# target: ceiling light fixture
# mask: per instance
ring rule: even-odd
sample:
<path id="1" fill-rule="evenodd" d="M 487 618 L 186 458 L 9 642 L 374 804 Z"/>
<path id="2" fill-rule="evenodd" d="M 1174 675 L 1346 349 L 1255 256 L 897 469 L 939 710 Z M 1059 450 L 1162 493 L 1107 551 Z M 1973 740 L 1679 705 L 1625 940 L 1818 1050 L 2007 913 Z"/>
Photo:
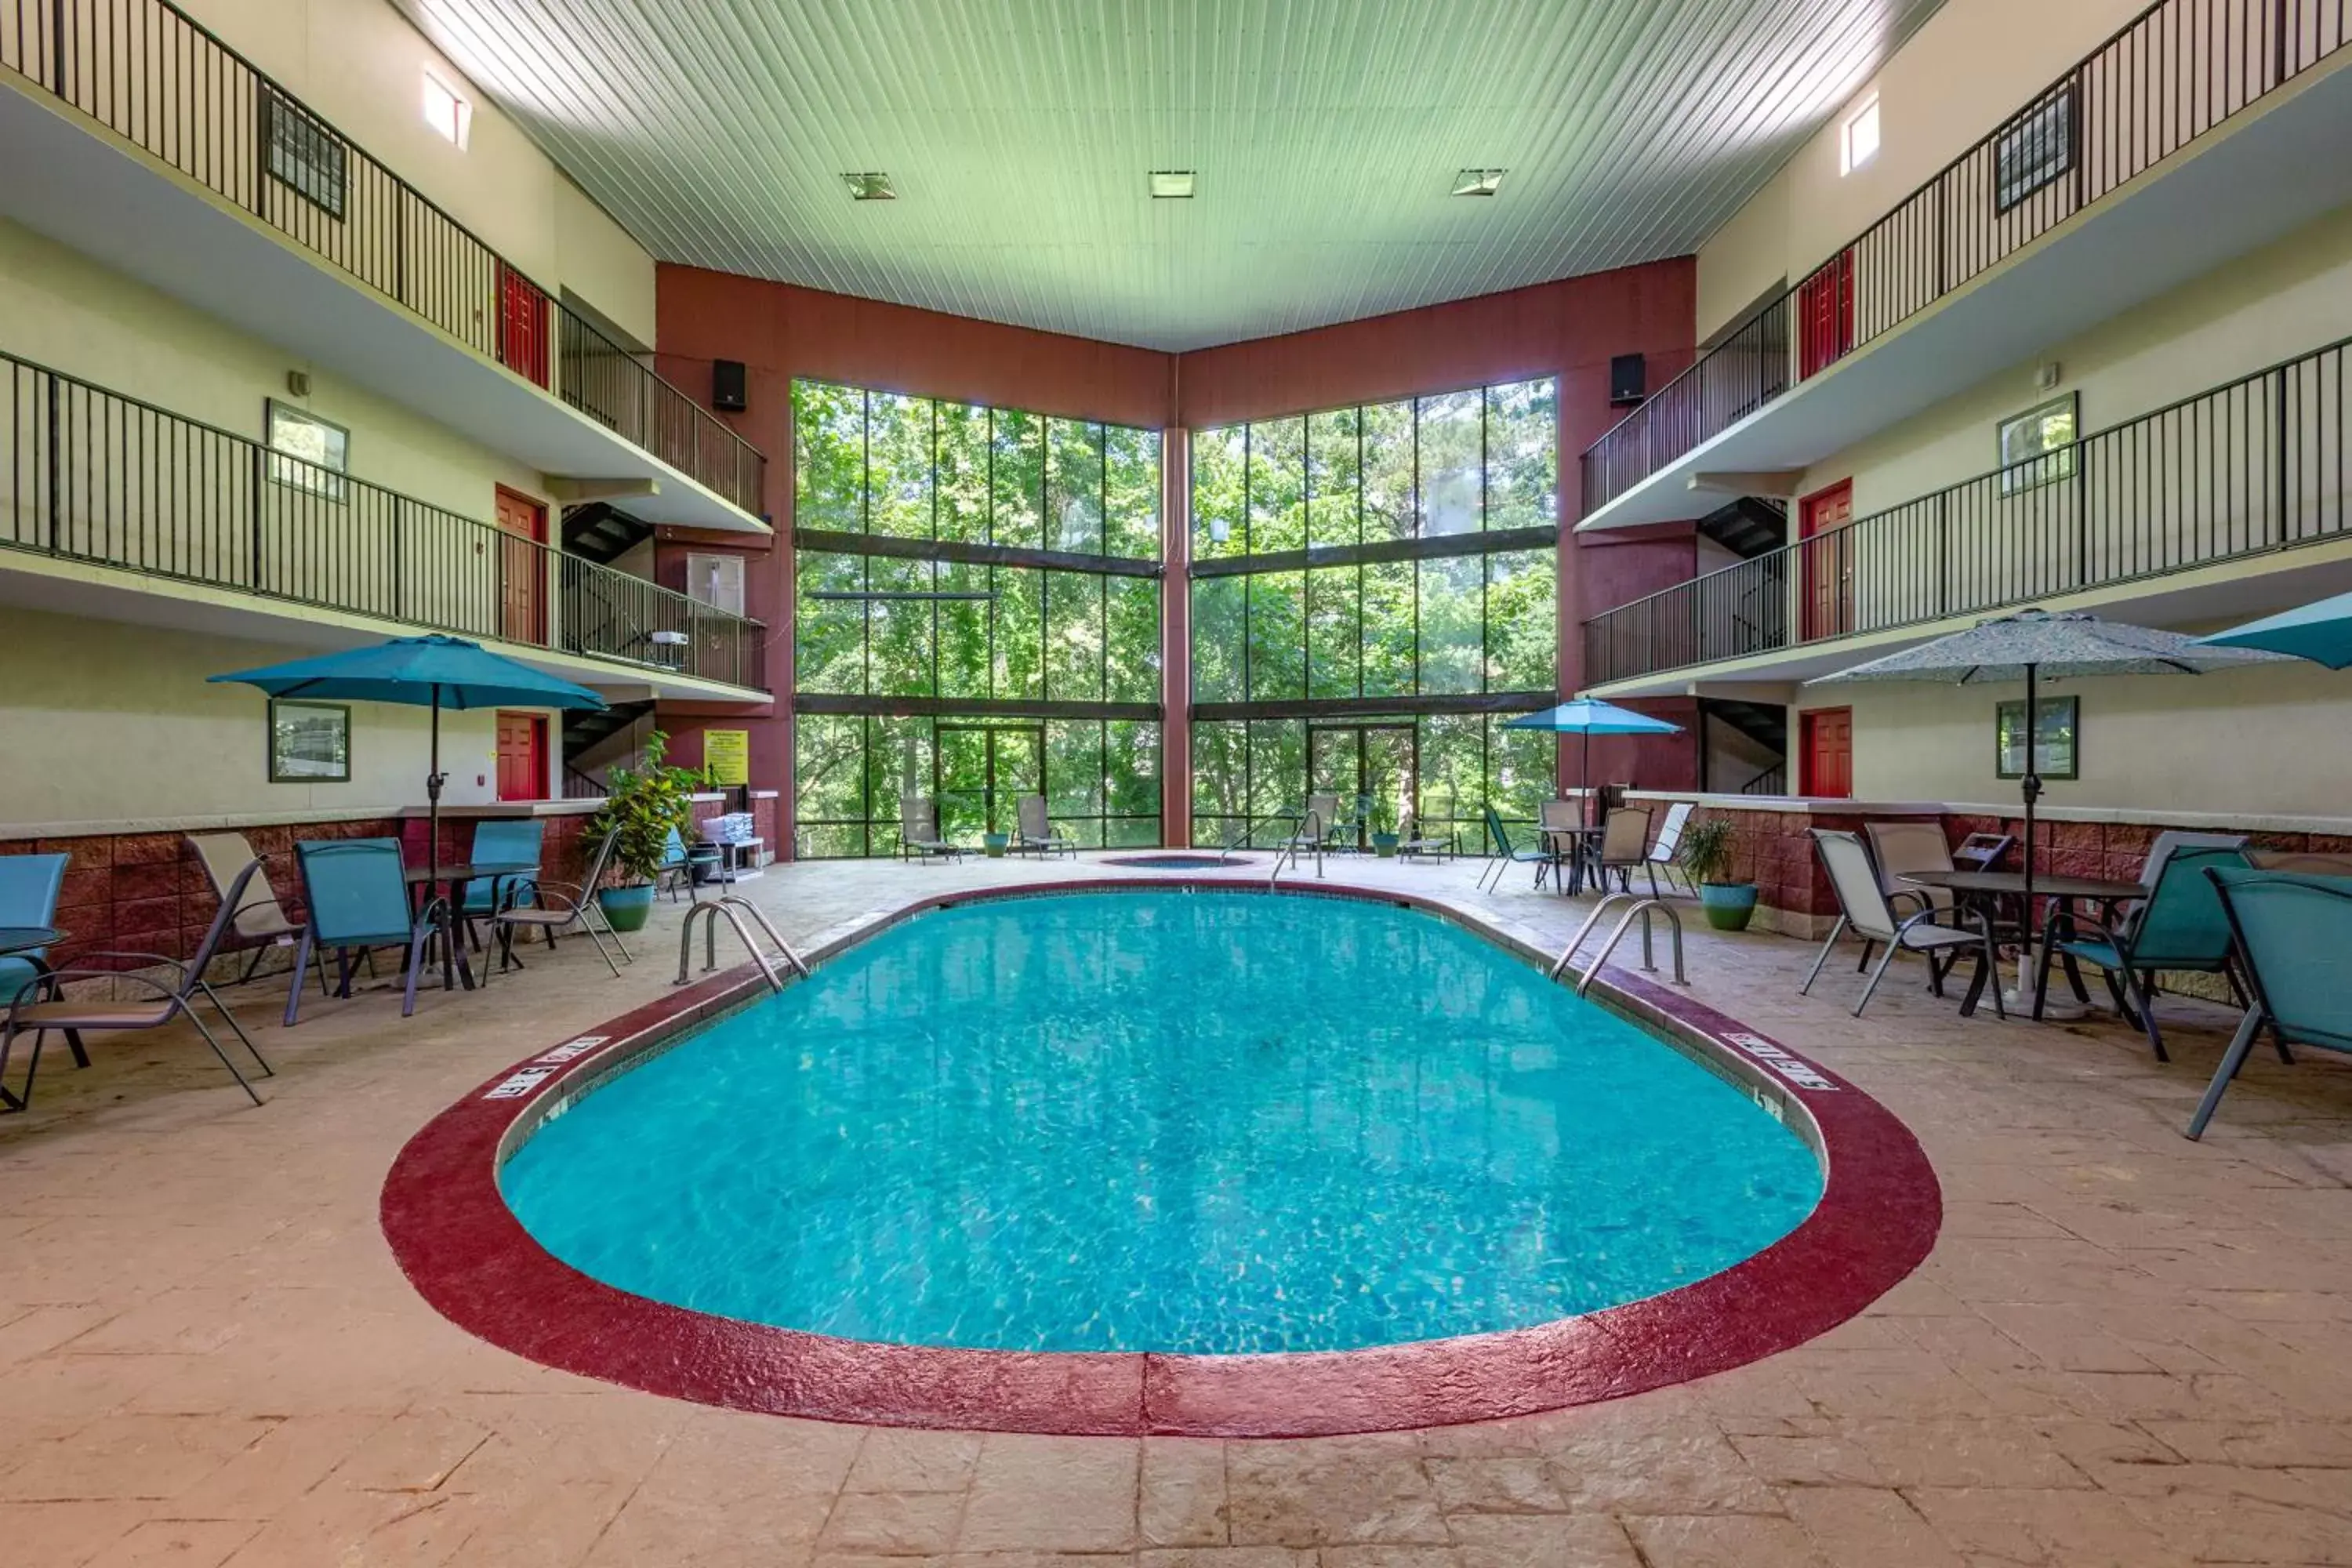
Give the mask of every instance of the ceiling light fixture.
<path id="1" fill-rule="evenodd" d="M 1499 168 L 1480 169 L 1465 168 L 1457 174 L 1451 194 L 1455 196 L 1473 196 L 1486 197 L 1496 195 L 1506 171 Z"/>
<path id="2" fill-rule="evenodd" d="M 1195 195 L 1195 173 L 1189 170 L 1163 170 L 1150 172 L 1150 195 L 1155 199 L 1190 199 Z"/>
<path id="3" fill-rule="evenodd" d="M 894 200 L 896 194 L 890 177 L 886 172 L 845 173 L 840 176 L 856 201 Z"/>

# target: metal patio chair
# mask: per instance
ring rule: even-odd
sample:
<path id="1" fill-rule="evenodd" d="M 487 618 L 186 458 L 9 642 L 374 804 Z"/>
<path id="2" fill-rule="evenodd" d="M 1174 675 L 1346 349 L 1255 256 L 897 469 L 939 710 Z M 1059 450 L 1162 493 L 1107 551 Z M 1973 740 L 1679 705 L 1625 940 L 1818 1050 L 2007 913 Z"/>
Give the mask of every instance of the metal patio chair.
<path id="1" fill-rule="evenodd" d="M 2236 870 L 2248 868 L 2244 848 L 2225 845 L 2190 845 L 2173 847 L 2162 860 L 2145 902 L 2110 926 L 2083 920 L 2074 923 L 2093 934 L 2044 942 L 2038 967 L 2037 994 L 2045 994 L 2053 962 L 2063 963 L 2076 998 L 2088 1001 L 2074 960 L 2098 965 L 2120 1016 L 2146 1033 L 2158 1061 L 2169 1060 L 2152 1006 L 2155 975 L 2161 972 L 2221 973 L 2242 1005 L 2251 1005 L 2232 962 L 2234 949 L 2228 917 L 2208 869 Z"/>
<path id="2" fill-rule="evenodd" d="M 2185 1131 L 2191 1140 L 2200 1139 L 2260 1033 L 2267 1026 L 2283 1059 L 2291 1060 L 2289 1042 L 2352 1053 L 2352 879 L 2287 874 L 2213 865 L 2204 868 L 2200 879 L 2211 883 L 2252 994 L 2251 1004 Z"/>
<path id="3" fill-rule="evenodd" d="M 1680 839 L 1696 808 L 1693 802 L 1672 802 L 1660 824 L 1646 856 L 1646 866 L 1654 897 L 1663 897 L 1657 878 L 1664 872 L 1667 890 L 1674 888 L 1676 876 L 1676 857 Z"/>
<path id="4" fill-rule="evenodd" d="M 1650 866 L 1647 850 L 1651 813 L 1644 807 L 1620 806 L 1611 809 L 1604 819 L 1601 837 L 1593 858 L 1597 891 L 1605 892 L 1609 873 L 1615 871 L 1622 889 L 1630 893 L 1631 871 Z M 1654 871 L 1651 872 L 1653 893 L 1656 893 Z"/>
<path id="5" fill-rule="evenodd" d="M 935 802 L 916 795 L 899 795 L 900 857 L 927 862 L 933 859 L 960 860 L 964 853 L 963 847 L 943 838 L 939 831 Z"/>
<path id="6" fill-rule="evenodd" d="M 1476 884 L 1480 890 L 1486 890 L 1491 877 L 1493 887 L 1498 890 L 1503 875 L 1514 864 L 1531 864 L 1538 867 L 1538 887 L 1546 868 L 1559 865 L 1559 858 L 1546 847 L 1514 847 L 1497 811 L 1489 804 L 1483 808 L 1485 826 L 1493 853 L 1489 867 L 1482 871 Z"/>
<path id="7" fill-rule="evenodd" d="M 1016 803 L 1016 825 L 1010 847 L 1013 853 L 1035 853 L 1043 859 L 1057 854 L 1076 858 L 1076 841 L 1051 824 L 1046 798 L 1041 794 L 1021 795 Z"/>
<path id="8" fill-rule="evenodd" d="M 172 970 L 176 977 L 171 984 L 136 972 L 74 967 L 46 973 L 10 1000 L 0 1033 L 0 1105 L 20 1111 L 28 1106 L 47 1032 L 151 1030 L 184 1016 L 256 1106 L 263 1101 L 193 1005 L 201 994 L 238 1038 L 266 1077 L 275 1074 L 234 1016 L 205 980 L 205 972 L 231 930 L 248 886 L 261 869 L 261 860 L 253 858 L 233 878 L 195 953 L 184 963 L 155 953 L 123 952 L 86 952 L 81 959 L 136 960 L 143 965 Z M 142 986 L 153 994 L 128 1003 L 75 1000 L 63 994 L 66 982 L 102 978 L 120 985 Z M 5 1087 L 5 1068 L 16 1037 L 30 1031 L 34 1041 L 22 1090 L 11 1093 Z"/>
<path id="9" fill-rule="evenodd" d="M 349 997 L 357 957 L 374 949 L 394 947 L 405 949 L 403 1017 L 413 1016 L 424 946 L 440 929 L 435 900 L 412 911 L 399 840 L 388 837 L 297 842 L 296 850 L 309 915 L 299 941 L 283 1021 L 286 1027 L 296 1026 L 304 976 L 314 953 L 335 948 L 340 960 L 336 996 Z"/>
<path id="10" fill-rule="evenodd" d="M 1975 950 L 2000 1016 L 2007 1017 L 1999 982 L 1998 957 L 1990 923 L 1979 910 L 1975 931 L 1938 923 L 1944 912 L 1931 908 L 1903 917 L 1890 903 L 1862 837 L 1849 831 L 1811 829 L 1816 849 L 1841 906 L 1841 913 L 1800 992 L 1808 994 L 1837 942 L 1849 931 L 1873 944 L 1885 943 L 1886 950 L 1851 1011 L 1859 1017 L 1898 952 L 1914 952 L 1928 958 L 1930 991 L 1941 997 L 1944 980 L 1963 950 Z"/>
<path id="11" fill-rule="evenodd" d="M 523 907 L 509 906 L 490 917 L 498 931 L 502 959 L 509 957 L 516 932 L 540 931 L 551 951 L 559 933 L 575 928 L 588 935 L 616 979 L 621 971 L 604 943 L 608 936 L 625 962 L 634 963 L 634 956 L 606 917 L 595 895 L 614 854 L 618 832 L 605 834 L 592 852 L 580 885 L 542 879 L 536 883 L 537 905 Z"/>
<path id="12" fill-rule="evenodd" d="M 266 864 L 251 879 L 239 900 L 230 900 L 229 889 L 241 871 L 258 859 L 244 834 L 233 832 L 187 836 L 187 842 L 198 858 L 215 898 L 236 905 L 232 927 L 233 950 L 251 949 L 250 957 L 235 984 L 249 983 L 266 953 L 272 948 L 298 943 L 303 927 L 287 914 L 268 879 Z M 322 995 L 329 992 L 322 956 L 317 967 Z"/>

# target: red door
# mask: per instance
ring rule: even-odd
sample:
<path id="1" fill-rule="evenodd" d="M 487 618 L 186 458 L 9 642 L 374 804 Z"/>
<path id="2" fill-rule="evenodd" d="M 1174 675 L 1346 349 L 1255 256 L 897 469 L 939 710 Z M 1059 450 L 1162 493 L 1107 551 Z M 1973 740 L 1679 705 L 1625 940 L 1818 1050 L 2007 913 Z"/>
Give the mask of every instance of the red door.
<path id="1" fill-rule="evenodd" d="M 1841 252 L 1801 285 L 1798 297 L 1800 379 L 1811 376 L 1843 356 L 1853 347 L 1854 318 L 1853 251 L 1850 248 Z"/>
<path id="2" fill-rule="evenodd" d="M 549 386 L 548 297 L 525 277 L 501 262 L 499 268 L 499 356 L 500 363 L 542 387 Z"/>
<path id="3" fill-rule="evenodd" d="M 1852 710 L 1843 708 L 1807 710 L 1801 715 L 1801 742 L 1800 794 L 1808 796 L 1849 799 L 1853 795 Z"/>
<path id="4" fill-rule="evenodd" d="M 501 801 L 534 801 L 546 798 L 547 721 L 541 715 L 500 710 L 498 715 L 498 799 Z"/>
<path id="5" fill-rule="evenodd" d="M 533 499 L 499 486 L 496 498 L 497 522 L 505 536 L 500 542 L 500 636 L 508 640 L 544 646 L 547 641 L 546 601 L 548 567 L 546 506 Z"/>
<path id="6" fill-rule="evenodd" d="M 1808 641 L 1850 634 L 1854 627 L 1853 540 L 1846 528 L 1852 520 L 1852 484 L 1849 479 L 1804 498 L 1800 501 L 1801 549 L 1803 557 L 1801 638 Z"/>

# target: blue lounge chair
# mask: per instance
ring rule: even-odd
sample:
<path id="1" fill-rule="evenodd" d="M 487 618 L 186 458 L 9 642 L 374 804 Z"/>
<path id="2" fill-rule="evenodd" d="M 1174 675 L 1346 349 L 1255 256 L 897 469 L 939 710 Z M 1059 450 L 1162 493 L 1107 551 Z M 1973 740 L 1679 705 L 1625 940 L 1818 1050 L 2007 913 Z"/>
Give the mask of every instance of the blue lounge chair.
<path id="1" fill-rule="evenodd" d="M 2091 962 L 2102 970 L 2120 1015 L 2145 1032 L 2158 1061 L 2169 1060 L 2151 1005 L 2154 975 L 2160 972 L 2223 973 L 2243 1004 L 2245 997 L 2231 962 L 2232 945 L 2228 921 L 2207 869 L 2245 868 L 2247 862 L 2242 848 L 2221 846 L 2190 846 L 2175 849 L 2162 863 L 2147 899 L 2135 914 L 2109 928 L 2094 921 L 2077 922 L 2091 933 L 2044 944 L 2037 974 L 2035 1013 L 2039 1015 L 2053 959 L 2066 964 L 2069 981 L 2078 999 L 2088 1001 L 2072 961 Z"/>
<path id="2" fill-rule="evenodd" d="M 2260 1032 L 2267 1026 L 2283 1059 L 2291 1060 L 2290 1042 L 2352 1053 L 2352 879 L 2215 867 L 2204 873 L 2224 914 L 2252 997 L 2251 1004 L 2185 1133 L 2199 1140 Z"/>
<path id="3" fill-rule="evenodd" d="M 1504 873 L 1513 864 L 1532 864 L 1538 867 L 1538 886 L 1546 868 L 1557 863 L 1558 857 L 1544 847 L 1515 848 L 1501 819 L 1493 806 L 1489 805 L 1483 808 L 1486 829 L 1496 858 L 1488 870 L 1482 873 L 1477 885 L 1483 891 L 1487 886 L 1490 874 L 1495 887 L 1498 888 Z"/>
<path id="4" fill-rule="evenodd" d="M 0 856 L 0 927 L 51 928 L 69 856 L 63 853 Z M 22 954 L 0 957 L 0 1005 L 4 1005 L 46 971 L 46 950 L 31 950 Z"/>
<path id="5" fill-rule="evenodd" d="M 283 1024 L 289 1027 L 297 1024 L 302 978 L 313 950 L 336 949 L 341 962 L 337 995 L 349 997 L 355 956 L 379 947 L 404 947 L 406 962 L 403 1016 L 413 1016 L 418 973 L 425 942 L 438 931 L 432 906 L 411 912 L 399 841 L 390 837 L 297 842 L 297 858 L 304 886 L 308 914 L 294 967 Z"/>
<path id="6" fill-rule="evenodd" d="M 76 1041 L 79 1030 L 140 1030 L 158 1027 L 184 1016 L 257 1106 L 260 1097 L 193 1005 L 200 994 L 240 1040 L 266 1077 L 273 1072 L 234 1016 L 205 980 L 206 971 L 246 904 L 248 883 L 260 872 L 262 862 L 255 858 L 233 878 L 198 948 L 184 963 L 158 953 L 119 952 L 86 953 L 83 957 L 133 961 L 145 969 L 167 969 L 174 974 L 171 984 L 144 973 L 110 969 L 68 969 L 44 974 L 0 1010 L 0 1080 L 16 1038 L 29 1031 L 35 1037 L 22 1092 L 12 1092 L 0 1086 L 0 1106 L 21 1110 L 28 1105 L 47 1031 L 56 1028 Z M 106 978 L 115 987 L 145 986 L 150 994 L 128 1000 L 75 1000 L 63 994 L 67 981 Z M 298 968 L 294 982 L 298 993 L 303 977 Z"/>
<path id="7" fill-rule="evenodd" d="M 478 865 L 525 865 L 536 873 L 542 858 L 544 824 L 541 819 L 487 819 L 477 825 L 469 851 L 469 862 Z M 531 877 L 509 875 L 471 878 L 465 886 L 460 912 L 468 919 L 489 915 L 507 903 L 528 902 L 534 894 Z"/>
<path id="8" fill-rule="evenodd" d="M 0 856 L 0 927 L 50 928 L 55 924 L 55 911 L 70 857 L 64 853 Z M 20 994 L 27 991 L 48 970 L 46 949 L 36 949 L 0 958 L 0 1010 Z M 78 1033 L 68 1030 L 68 1042 L 78 1065 L 88 1066 L 88 1058 Z"/>

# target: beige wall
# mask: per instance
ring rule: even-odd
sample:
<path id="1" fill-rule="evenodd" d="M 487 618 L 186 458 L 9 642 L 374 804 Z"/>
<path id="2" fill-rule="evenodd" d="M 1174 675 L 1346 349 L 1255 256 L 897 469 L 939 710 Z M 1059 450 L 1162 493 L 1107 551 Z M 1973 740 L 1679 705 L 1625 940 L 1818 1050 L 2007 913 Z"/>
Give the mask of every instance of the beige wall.
<path id="1" fill-rule="evenodd" d="M 288 645 L 233 639 L 6 609 L 7 634 L 0 641 L 0 837 L 18 836 L 26 826 L 89 825 L 120 830 L 140 822 L 332 812 L 361 816 L 423 805 L 429 752 L 428 716 L 424 710 L 353 703 L 351 783 L 274 785 L 267 781 L 266 697 L 250 688 L 206 683 L 205 676 L 303 656 Z M 445 805 L 480 804 L 496 799 L 495 714 L 477 710 L 443 715 Z"/>
<path id="2" fill-rule="evenodd" d="M 2042 694 L 2079 700 L 2081 778 L 2050 783 L 2043 802 L 2052 807 L 2339 818 L 2348 814 L 2343 780 L 2352 775 L 2352 675 L 2300 663 L 2200 677 L 2125 677 L 2043 683 Z M 2022 687 L 1900 683 L 1809 689 L 1802 698 L 1805 708 L 1853 707 L 1854 795 L 1868 801 L 1932 800 L 1987 805 L 2015 801 L 2019 783 L 1996 777 L 1993 738 L 1996 704 L 2023 698 Z"/>
<path id="3" fill-rule="evenodd" d="M 1869 83 L 1865 84 L 1698 253 L 1697 327 L 1702 337 L 1712 334 L 1774 285 L 1801 278 L 1898 205 L 1955 158 L 2033 100 L 2053 80 L 2147 7 L 2145 0 L 1948 0 Z M 1874 92 L 1879 95 L 1883 148 L 1873 163 L 1850 175 L 1840 175 L 1840 137 L 1848 112 Z"/>
<path id="4" fill-rule="evenodd" d="M 0 219 L 0 294 L 10 305 L 0 320 L 0 350 L 253 439 L 264 437 L 265 400 L 275 396 L 349 429 L 352 475 L 478 521 L 493 521 L 498 484 L 544 498 L 543 476 L 226 325 L 22 227 Z M 296 399 L 286 386 L 289 370 L 304 370 L 310 377 L 310 395 Z"/>
<path id="5" fill-rule="evenodd" d="M 2085 434 L 2106 428 L 2352 335 L 2352 209 L 2344 209 L 2198 280 L 2043 351 L 1979 385 L 1808 468 L 1801 489 L 1808 492 L 1849 477 L 1853 480 L 1855 516 L 1866 516 L 1997 468 L 1999 421 L 2070 391 L 2079 395 L 2078 416 Z M 2037 367 L 2053 362 L 2060 367 L 2057 386 L 2047 392 L 2036 387 Z M 2315 418 L 2324 411 L 2321 403 L 2306 396 L 2302 406 Z"/>
<path id="6" fill-rule="evenodd" d="M 646 344 L 654 342 L 654 264 L 650 256 L 579 192 L 553 163 L 386 0 L 179 0 L 188 13 L 521 269 L 552 291 L 568 288 Z M 422 75 L 428 68 L 474 105 L 468 146 L 457 149 L 425 126 L 421 114 Z"/>

